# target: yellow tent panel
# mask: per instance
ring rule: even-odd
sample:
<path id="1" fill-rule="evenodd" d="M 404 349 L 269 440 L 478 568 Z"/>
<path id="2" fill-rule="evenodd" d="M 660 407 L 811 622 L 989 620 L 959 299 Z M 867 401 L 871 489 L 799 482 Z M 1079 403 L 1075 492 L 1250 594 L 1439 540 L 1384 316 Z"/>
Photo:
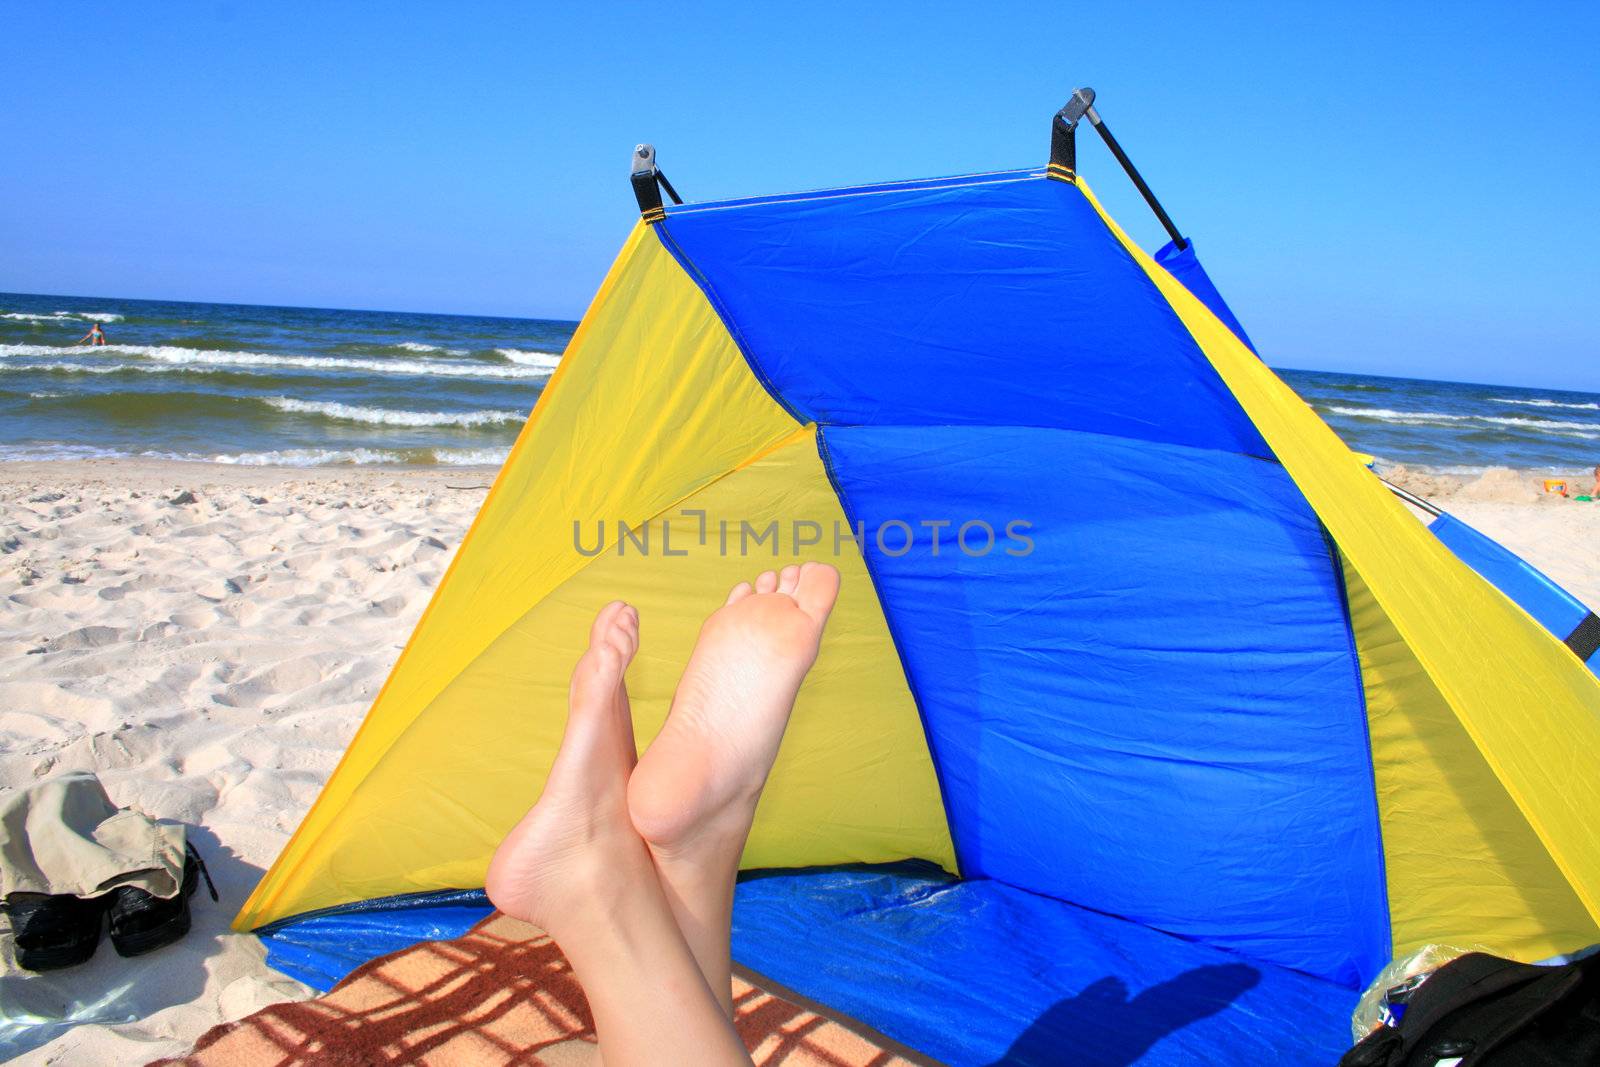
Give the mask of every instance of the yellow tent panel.
<path id="1" fill-rule="evenodd" d="M 1348 561 L 1432 681 L 1594 921 L 1600 918 L 1600 777 L 1593 773 L 1593 754 L 1600 750 L 1600 682 L 1555 638 L 1454 555 L 1406 511 L 1314 412 L 1193 295 L 1132 242 L 1095 202 L 1096 209 L 1164 295 L 1309 502 Z M 1457 934 L 1492 941 L 1510 933 L 1517 921 L 1507 916 L 1505 927 L 1463 929 Z"/>
<path id="2" fill-rule="evenodd" d="M 1382 822 L 1392 935 L 1396 957 L 1430 943 L 1449 942 L 1468 930 L 1481 932 L 1476 943 L 1500 954 L 1527 959 L 1548 957 L 1600 939 L 1600 931 L 1449 706 L 1354 569 L 1345 564 L 1351 616 L 1363 674 L 1379 811 Z"/>
<path id="3" fill-rule="evenodd" d="M 793 560 L 824 557 L 847 572 L 821 663 L 803 690 L 787 745 L 763 802 L 745 862 L 753 867 L 928 857 L 954 869 L 954 856 L 920 722 L 865 568 L 853 549 L 835 556 L 832 538 L 850 529 L 818 456 L 813 427 L 801 427 L 765 393 L 706 300 L 655 239 L 642 229 L 631 236 L 382 693 L 312 811 L 235 921 L 241 929 L 345 902 L 445 886 L 478 887 L 495 843 L 536 798 L 561 735 L 568 678 L 596 609 L 621 595 L 639 607 L 646 637 L 629 677 L 641 745 L 658 730 L 699 623 L 732 584 Z M 696 544 L 701 522 L 732 524 L 733 548 Z M 638 541 L 654 534 L 650 555 Z"/>

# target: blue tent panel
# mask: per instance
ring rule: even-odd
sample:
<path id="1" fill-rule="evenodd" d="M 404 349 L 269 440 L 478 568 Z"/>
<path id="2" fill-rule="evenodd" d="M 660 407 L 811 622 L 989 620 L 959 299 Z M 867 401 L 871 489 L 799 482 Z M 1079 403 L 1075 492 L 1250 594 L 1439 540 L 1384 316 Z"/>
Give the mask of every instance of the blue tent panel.
<path id="1" fill-rule="evenodd" d="M 422 894 L 412 897 L 394 897 L 365 902 L 275 924 L 258 932 L 267 953 L 266 961 L 272 967 L 324 993 L 364 963 L 424 941 L 453 939 L 462 935 L 493 911 L 482 890 Z"/>
<path id="2" fill-rule="evenodd" d="M 654 230 L 709 296 L 761 379 L 800 418 L 825 424 L 990 424 L 1068 428 L 1266 456 L 1267 447 L 1168 304 L 1076 187 L 1042 178 L 978 179 L 962 184 L 911 184 L 871 192 L 764 201 L 710 210 L 675 210 Z"/>
<path id="3" fill-rule="evenodd" d="M 923 717 L 963 875 L 989 878 L 1357 987 L 1387 962 L 1389 945 L 1381 845 L 1360 681 L 1336 567 L 1316 518 L 1279 464 L 1226 453 L 1059 430 L 949 426 L 945 427 L 826 427 L 821 435 L 826 460 L 851 521 L 865 524 L 867 560 Z M 1029 553 L 1005 533 L 1015 521 L 1026 524 Z M 937 553 L 928 523 L 942 523 Z"/>
<path id="4" fill-rule="evenodd" d="M 1186 238 L 1186 247 L 1180 251 L 1171 241 L 1155 253 L 1155 260 L 1170 273 L 1204 304 L 1246 345 L 1256 352 L 1255 347 L 1197 257 L 1193 242 Z"/>
<path id="5" fill-rule="evenodd" d="M 1356 993 L 1323 980 L 1253 961 L 986 880 L 960 882 L 925 864 L 888 867 L 751 872 L 737 888 L 733 929 L 734 958 L 758 973 L 944 1062 L 955 1064 L 1182 1064 L 1213 1061 L 1222 1049 L 1230 1062 L 1332 1063 L 1345 1045 Z M 277 925 L 261 934 L 269 964 L 323 992 L 367 961 L 422 941 L 458 937 L 491 912 L 480 891 L 383 900 Z"/>
<path id="6" fill-rule="evenodd" d="M 734 957 L 752 969 L 866 1023 L 888 1036 L 952 1065 L 1109 1065 L 1333 1063 L 1349 1043 L 1349 1021 L 1358 993 L 1322 980 L 1168 936 L 1128 922 L 1024 892 L 990 880 L 959 882 L 928 869 L 868 868 L 774 872 L 742 882 L 736 898 L 733 931 Z"/>
<path id="7" fill-rule="evenodd" d="M 1456 555 L 1532 616 L 1538 622 L 1558 638 L 1565 640 L 1589 613 L 1589 608 L 1531 565 L 1482 533 L 1448 514 L 1442 514 L 1429 525 L 1430 530 Z M 1592 671 L 1600 676 L 1600 650 L 1586 660 Z"/>

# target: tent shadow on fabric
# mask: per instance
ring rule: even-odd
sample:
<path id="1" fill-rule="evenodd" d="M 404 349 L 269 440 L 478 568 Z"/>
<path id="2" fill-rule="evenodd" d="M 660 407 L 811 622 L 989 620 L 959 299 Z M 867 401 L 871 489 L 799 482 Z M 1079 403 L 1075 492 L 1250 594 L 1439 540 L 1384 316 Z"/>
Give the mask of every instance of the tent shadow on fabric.
<path id="1" fill-rule="evenodd" d="M 1099 1067 L 1126 1067 L 1139 1061 L 1158 1041 L 1183 1028 L 1226 1009 L 1239 996 L 1258 985 L 1261 972 L 1244 964 L 1200 966 L 1130 997 L 1127 984 L 1119 976 L 1105 976 L 1050 1007 L 1016 1039 L 997 1065 L 1074 1063 Z"/>

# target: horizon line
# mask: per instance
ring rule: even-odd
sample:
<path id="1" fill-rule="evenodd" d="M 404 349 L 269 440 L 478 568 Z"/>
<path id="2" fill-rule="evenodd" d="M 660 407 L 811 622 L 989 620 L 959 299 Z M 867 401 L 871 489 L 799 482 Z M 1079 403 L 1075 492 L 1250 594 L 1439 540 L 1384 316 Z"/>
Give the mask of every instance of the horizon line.
<path id="1" fill-rule="evenodd" d="M 0 298 L 15 296 L 36 299 L 67 300 L 84 302 L 102 300 L 128 303 L 169 304 L 189 304 L 214 307 L 227 307 L 398 315 L 422 315 L 436 317 L 487 319 L 553 323 L 576 326 L 583 320 L 540 316 L 430 311 L 410 309 L 341 307 L 307 304 L 250 303 L 237 301 L 179 299 L 148 297 L 91 296 L 53 293 L 31 293 L 0 289 Z M 1400 381 L 1425 382 L 1483 387 L 1562 392 L 1586 396 L 1600 396 L 1600 388 L 1592 390 L 1558 386 L 1533 385 L 1451 378 L 1417 377 L 1413 375 L 1291 366 L 1263 361 L 1274 373 L 1335 374 Z"/>

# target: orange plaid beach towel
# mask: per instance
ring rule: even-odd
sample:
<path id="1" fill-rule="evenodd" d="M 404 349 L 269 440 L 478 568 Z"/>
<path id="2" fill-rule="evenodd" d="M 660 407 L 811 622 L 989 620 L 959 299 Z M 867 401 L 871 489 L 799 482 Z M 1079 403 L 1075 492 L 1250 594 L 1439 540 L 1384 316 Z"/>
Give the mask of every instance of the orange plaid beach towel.
<path id="1" fill-rule="evenodd" d="M 319 999 L 270 1006 L 242 1020 L 213 1028 L 202 1036 L 187 1057 L 158 1061 L 150 1067 L 299 1067 L 303 1065 L 556 1065 L 584 1062 L 594 1039 L 593 1023 L 581 988 L 559 948 L 541 930 L 496 912 L 456 940 L 422 943 L 363 965 Z M 756 1064 L 789 1067 L 905 1067 L 933 1062 L 852 1020 L 837 1015 L 741 968 L 734 981 L 736 1026 Z"/>

